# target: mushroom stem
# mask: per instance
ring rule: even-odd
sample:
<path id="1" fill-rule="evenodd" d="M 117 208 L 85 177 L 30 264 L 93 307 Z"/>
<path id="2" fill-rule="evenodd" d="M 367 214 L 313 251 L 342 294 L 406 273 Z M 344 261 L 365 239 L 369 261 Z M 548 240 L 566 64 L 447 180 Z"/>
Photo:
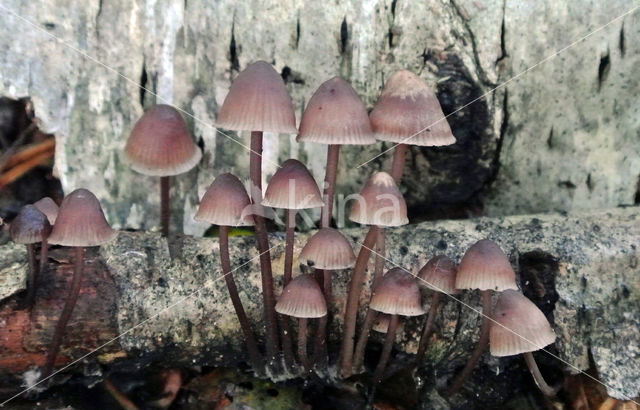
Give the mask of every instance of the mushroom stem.
<path id="1" fill-rule="evenodd" d="M 333 205 L 339 158 L 340 145 L 332 144 L 328 146 L 326 170 L 323 195 L 324 199 L 324 207 L 322 208 L 321 223 L 321 227 L 330 227 Z"/>
<path id="2" fill-rule="evenodd" d="M 364 275 L 371 252 L 377 237 L 378 228 L 375 226 L 371 226 L 359 251 L 350 284 L 346 304 L 344 322 L 344 329 L 340 357 L 340 374 L 345 378 L 351 375 L 353 360 L 353 352 L 359 298 L 363 284 Z"/>
<path id="3" fill-rule="evenodd" d="M 170 180 L 168 176 L 160 176 L 161 194 L 161 231 L 163 237 L 168 237 L 169 233 L 170 209 L 169 203 L 170 201 L 169 196 L 170 184 Z"/>
<path id="4" fill-rule="evenodd" d="M 264 363 L 259 351 L 254 335 L 252 331 L 246 314 L 239 296 L 236 284 L 232 274 L 228 240 L 229 226 L 219 226 L 219 242 L 221 263 L 223 274 L 230 296 L 233 305 L 241 327 L 246 342 L 249 359 L 254 370 L 257 374 L 261 375 L 264 370 Z"/>
<path id="5" fill-rule="evenodd" d="M 430 337 L 434 327 L 435 320 L 442 298 L 442 294 L 439 292 L 435 292 L 433 295 L 427 318 L 425 320 L 423 329 L 418 349 L 415 360 L 415 367 L 418 367 L 422 361 L 425 353 L 429 337 Z"/>
<path id="6" fill-rule="evenodd" d="M 40 263 L 39 272 L 40 275 L 44 274 L 45 271 L 47 266 L 48 258 L 48 243 L 46 238 L 41 241 Z M 37 281 L 38 280 L 34 281 L 34 288 L 35 286 Z"/>
<path id="7" fill-rule="evenodd" d="M 355 348 L 354 359 L 354 368 L 357 373 L 363 371 L 365 349 L 367 344 L 371 329 L 375 321 L 376 316 L 376 312 L 369 307 Z M 376 243 L 376 252 L 374 268 L 374 275 L 371 290 L 375 289 L 382 276 L 384 267 L 385 241 L 385 232 L 384 228 L 378 228 L 379 230 Z"/>
<path id="8" fill-rule="evenodd" d="M 74 308 L 76 304 L 81 287 L 85 258 L 85 247 L 75 247 L 75 263 L 71 289 L 68 297 L 65 302 L 62 312 L 56 326 L 54 333 L 46 359 L 42 375 L 42 381 L 50 376 L 63 338 L 67 323 L 71 317 Z"/>
<path id="9" fill-rule="evenodd" d="M 552 387 L 547 384 L 542 375 L 531 352 L 525 352 L 523 354 L 527 365 L 538 387 L 542 392 L 544 394 L 549 397 L 554 397 L 557 393 L 558 389 Z"/>
<path id="10" fill-rule="evenodd" d="M 286 209 L 286 237 L 285 256 L 283 280 L 283 287 L 287 285 L 291 280 L 292 275 L 293 253 L 293 248 L 296 211 L 295 209 Z M 282 330 L 282 340 L 285 363 L 288 369 L 293 369 L 295 362 L 293 352 L 293 344 L 291 334 L 291 322 L 288 316 L 281 316 Z"/>
<path id="11" fill-rule="evenodd" d="M 310 373 L 311 369 L 307 354 L 307 326 L 308 318 L 299 318 L 298 341 L 298 352 L 299 358 L 304 367 L 306 373 Z"/>
<path id="12" fill-rule="evenodd" d="M 265 221 L 260 212 L 256 212 L 253 216 L 255 224 L 255 234 L 257 242 L 257 248 L 260 255 L 260 260 L 262 283 L 266 336 L 266 353 L 270 363 L 275 364 L 279 350 L 278 343 L 278 334 L 275 307 L 275 302 L 269 245 L 267 230 Z M 252 186 L 250 193 L 251 199 L 255 207 L 260 207 L 262 192 L 262 169 L 262 143 L 263 135 L 262 131 L 251 131 L 251 138 L 250 167 L 250 175 Z"/>
<path id="13" fill-rule="evenodd" d="M 317 324 L 315 342 L 313 353 L 312 362 L 315 365 L 324 369 L 328 364 L 327 339 L 327 329 L 329 321 L 329 311 L 327 314 L 319 319 Z M 328 307 L 331 306 L 331 278 L 332 270 L 324 270 L 316 269 L 316 272 L 322 277 L 323 293 Z"/>
<path id="14" fill-rule="evenodd" d="M 396 146 L 394 151 L 391 171 L 391 175 L 397 183 L 398 185 L 402 179 L 408 145 L 401 143 Z"/>
<path id="15" fill-rule="evenodd" d="M 25 306 L 28 308 L 32 307 L 35 299 L 35 288 L 37 279 L 36 264 L 36 259 L 35 244 L 27 244 L 28 256 L 28 268 L 27 289 L 27 293 L 25 301 Z"/>
<path id="16" fill-rule="evenodd" d="M 478 342 L 468 361 L 464 368 L 455 378 L 451 386 L 446 390 L 445 395 L 450 396 L 458 392 L 475 367 L 486 348 L 489 340 L 490 318 L 492 314 L 492 299 L 491 290 L 481 290 L 483 310 L 482 309 L 483 318 Z"/>
<path id="17" fill-rule="evenodd" d="M 379 361 L 379 362 L 375 370 L 373 379 L 374 385 L 377 385 L 382 379 L 393 345 L 397 328 L 399 324 L 399 315 L 391 315 L 389 324 L 385 340 Z"/>

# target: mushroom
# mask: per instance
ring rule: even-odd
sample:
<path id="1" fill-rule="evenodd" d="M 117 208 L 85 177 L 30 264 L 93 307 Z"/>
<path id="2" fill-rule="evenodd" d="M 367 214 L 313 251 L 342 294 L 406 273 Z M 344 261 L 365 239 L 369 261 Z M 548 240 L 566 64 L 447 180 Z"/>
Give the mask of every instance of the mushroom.
<path id="1" fill-rule="evenodd" d="M 281 314 L 299 318 L 298 341 L 298 352 L 299 358 L 303 365 L 307 374 L 311 371 L 311 365 L 307 353 L 307 322 L 309 318 L 319 318 L 327 315 L 327 307 L 322 291 L 317 282 L 311 275 L 306 274 L 302 274 L 293 279 L 284 289 L 275 307 L 276 311 Z"/>
<path id="2" fill-rule="evenodd" d="M 286 224 L 285 255 L 283 279 L 283 287 L 291 281 L 292 271 L 294 237 L 296 213 L 298 209 L 305 209 L 323 206 L 320 191 L 313 177 L 305 166 L 300 162 L 294 159 L 289 159 L 283 163 L 273 176 L 268 185 L 261 205 L 270 207 L 286 209 Z M 290 334 L 290 324 L 288 318 L 283 318 L 282 340 L 285 363 L 291 370 L 293 366 L 293 352 Z"/>
<path id="3" fill-rule="evenodd" d="M 170 201 L 169 197 L 170 183 L 169 177 L 184 173 L 188 171 L 198 164 L 202 155 L 201 151 L 191 138 L 188 127 L 179 112 L 173 106 L 158 104 L 147 110 L 135 124 L 126 143 L 125 154 L 133 170 L 145 175 L 160 177 L 161 193 L 160 199 L 161 205 L 161 215 L 162 235 L 166 237 L 169 233 L 170 207 Z"/>
<path id="4" fill-rule="evenodd" d="M 419 285 L 433 291 L 431 302 L 427 317 L 424 322 L 423 329 L 415 361 L 417 367 L 419 366 L 424 356 L 428 340 L 432 332 L 439 306 L 442 304 L 442 294 L 451 295 L 459 292 L 455 287 L 457 268 L 455 262 L 445 255 L 436 255 L 427 262 L 420 270 L 418 274 Z"/>
<path id="5" fill-rule="evenodd" d="M 232 84 L 218 115 L 217 126 L 222 128 L 239 131 L 251 131 L 250 158 L 250 177 L 252 185 L 250 196 L 252 203 L 259 207 L 262 194 L 262 150 L 263 132 L 288 133 L 296 133 L 295 115 L 291 99 L 281 77 L 269 63 L 259 61 L 249 65 L 240 73 Z M 266 224 L 260 212 L 254 212 L 256 241 L 260 259 L 266 332 L 266 349 L 270 362 L 274 363 L 279 350 L 276 317 L 274 308 L 275 304 L 269 247 Z"/>
<path id="6" fill-rule="evenodd" d="M 321 229 L 312 236 L 304 246 L 299 256 L 299 261 L 329 274 L 334 270 L 344 269 L 353 267 L 356 258 L 351 244 L 345 236 L 335 229 L 326 227 Z M 326 343 L 327 339 L 326 330 L 328 322 L 328 315 L 320 319 L 317 330 L 313 362 L 317 363 L 321 360 L 326 361 L 327 357 L 326 350 Z M 327 298 L 327 304 L 331 305 L 331 300 Z"/>
<path id="7" fill-rule="evenodd" d="M 475 348 L 462 371 L 455 377 L 451 385 L 446 391 L 445 395 L 453 395 L 461 388 L 480 358 L 487 346 L 489 339 L 490 320 L 492 313 L 492 291 L 501 292 L 508 289 L 517 290 L 514 272 L 507 257 L 496 243 L 488 239 L 484 239 L 477 242 L 467 250 L 459 265 L 455 285 L 455 289 L 481 289 L 482 303 L 482 312 L 483 318 L 478 342 Z"/>
<path id="8" fill-rule="evenodd" d="M 194 218 L 197 221 L 207 222 L 219 226 L 219 245 L 221 265 L 227 288 L 244 336 L 247 348 L 249 360 L 256 374 L 262 374 L 264 370 L 264 361 L 261 355 L 253 332 L 239 296 L 236 284 L 232 274 L 228 240 L 229 234 L 229 227 L 253 225 L 253 218 L 242 213 L 250 204 L 250 199 L 241 181 L 229 172 L 218 176 L 206 191 L 201 200 L 199 208 Z"/>
<path id="9" fill-rule="evenodd" d="M 359 200 L 354 203 L 349 217 L 351 221 L 372 226 L 370 230 L 376 240 L 384 241 L 384 235 L 377 235 L 387 227 L 394 227 L 408 224 L 406 204 L 393 178 L 385 172 L 378 172 L 371 177 L 361 191 Z M 370 330 L 375 318 L 374 312 L 368 309 L 354 353 L 353 347 L 357 316 L 358 303 L 363 284 L 364 274 L 371 251 L 371 244 L 366 243 L 368 236 L 360 249 L 350 284 L 345 315 L 345 337 L 343 341 L 343 353 L 341 365 L 342 374 L 346 377 L 351 374 L 353 366 L 357 372 L 361 370 L 364 359 L 364 353 Z M 375 288 L 382 275 L 384 266 L 384 256 L 377 251 L 373 280 L 372 289 Z M 385 246 L 379 241 L 376 248 L 381 249 Z"/>
<path id="10" fill-rule="evenodd" d="M 46 360 L 43 372 L 43 380 L 51 374 L 59 348 L 63 338 L 64 331 L 74 309 L 80 290 L 82 280 L 86 247 L 100 246 L 111 241 L 117 236 L 117 232 L 111 228 L 106 220 L 98 199 L 89 191 L 85 189 L 77 189 L 64 198 L 60 207 L 57 219 L 49 238 L 49 243 L 58 245 L 75 247 L 75 258 L 74 272 L 70 292 L 56 326 Z"/>
<path id="11" fill-rule="evenodd" d="M 550 344 L 554 343 L 556 336 L 545 316 L 536 305 L 523 295 L 515 290 L 506 290 L 498 296 L 490 332 L 490 354 L 498 357 L 515 355 L 523 353 L 527 365 L 539 389 L 547 396 L 554 397 L 559 390 L 548 385 L 541 374 L 531 352 L 539 350 Z"/>
<path id="12" fill-rule="evenodd" d="M 58 205 L 49 197 L 45 197 L 32 204 L 40 211 L 45 214 L 52 227 L 55 223 L 59 209 Z M 43 273 L 45 271 L 48 258 L 48 244 L 44 240 L 41 247 L 40 264 L 40 272 Z"/>
<path id="13" fill-rule="evenodd" d="M 27 285 L 27 295 L 25 301 L 25 307 L 32 308 L 35 298 L 38 275 L 42 274 L 44 263 L 41 259 L 39 274 L 36 268 L 36 258 L 35 243 L 42 242 L 42 249 L 47 248 L 47 239 L 51 232 L 52 228 L 46 216 L 33 205 L 25 205 L 19 212 L 12 222 L 9 230 L 11 238 L 14 242 L 27 245 L 28 255 L 28 263 L 29 267 Z M 46 251 L 43 256 L 46 258 Z"/>

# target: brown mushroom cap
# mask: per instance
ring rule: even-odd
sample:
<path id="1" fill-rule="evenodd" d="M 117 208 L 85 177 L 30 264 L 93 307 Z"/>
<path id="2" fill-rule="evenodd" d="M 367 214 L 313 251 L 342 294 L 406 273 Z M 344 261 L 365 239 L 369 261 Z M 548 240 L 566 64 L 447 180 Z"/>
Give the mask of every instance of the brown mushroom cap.
<path id="1" fill-rule="evenodd" d="M 407 70 L 401 70 L 395 72 L 387 81 L 383 90 L 374 108 L 370 114 L 370 119 L 375 136 L 378 140 L 422 146 L 440 146 L 454 144 L 456 141 L 435 94 L 420 77 Z"/>
<path id="2" fill-rule="evenodd" d="M 357 223 L 387 227 L 392 227 L 404 225 L 408 223 L 406 203 L 393 178 L 387 172 L 377 172 L 369 179 L 363 188 L 360 193 L 360 197 L 353 205 L 349 217 L 350 220 Z"/>
<path id="3" fill-rule="evenodd" d="M 349 83 L 339 77 L 334 77 L 321 85 L 312 96 L 302 116 L 297 142 L 313 142 L 325 144 L 343 144 L 358 145 L 371 144 L 375 142 L 366 108 L 361 100 Z"/>
<path id="4" fill-rule="evenodd" d="M 301 318 L 317 318 L 327 315 L 327 306 L 322 291 L 317 282 L 311 275 L 304 274 L 296 277 L 285 287 L 275 307 L 276 312 L 286 315 Z"/>
<path id="5" fill-rule="evenodd" d="M 51 225 L 55 224 L 55 223 L 59 209 L 58 205 L 49 197 L 45 197 L 32 204 L 40 211 L 45 214 Z"/>
<path id="6" fill-rule="evenodd" d="M 318 269 L 336 270 L 349 268 L 354 266 L 356 258 L 352 247 L 346 237 L 337 230 L 332 228 L 322 228 L 310 238 L 302 250 L 299 256 L 300 262 Z"/>
<path id="7" fill-rule="evenodd" d="M 370 308 L 379 312 L 405 316 L 417 316 L 425 313 L 422 307 L 420 291 L 415 277 L 401 268 L 393 268 L 386 273 L 379 282 L 374 291 L 370 304 Z"/>
<path id="8" fill-rule="evenodd" d="M 113 230 L 107 222 L 99 202 L 97 198 L 89 191 L 85 189 L 77 189 L 65 197 L 60 207 L 57 219 L 48 241 L 51 244 L 82 247 L 99 246 L 113 240 L 117 235 L 117 231 Z"/>
<path id="9" fill-rule="evenodd" d="M 545 316 L 536 305 L 518 291 L 512 290 L 506 290 L 500 294 L 494 311 L 493 318 L 497 323 L 492 323 L 490 330 L 490 351 L 493 356 L 507 356 L 539 350 L 550 344 L 554 343 L 556 336 Z"/>
<path id="10" fill-rule="evenodd" d="M 20 209 L 18 214 L 11 223 L 9 231 L 12 240 L 17 243 L 24 244 L 31 244 L 43 241 L 50 235 L 52 228 L 45 214 L 32 205 L 26 205 Z"/>
<path id="11" fill-rule="evenodd" d="M 200 221 L 222 226 L 246 226 L 253 225 L 253 219 L 251 215 L 245 211 L 251 204 L 250 199 L 245 188 L 240 180 L 235 176 L 229 173 L 225 173 L 218 176 L 209 187 L 201 200 L 200 205 L 194 219 Z"/>
<path id="12" fill-rule="evenodd" d="M 420 285 L 432 290 L 448 294 L 455 294 L 459 292 L 455 287 L 457 267 L 454 261 L 445 255 L 437 255 L 429 260 L 419 271 L 418 277 L 423 280 L 418 282 Z"/>
<path id="13" fill-rule="evenodd" d="M 281 77 L 270 64 L 263 61 L 257 61 L 247 66 L 234 80 L 220 109 L 217 120 L 217 127 L 231 130 L 246 131 L 262 131 L 280 133 L 296 133 L 295 115 L 291 98 Z"/>
<path id="14" fill-rule="evenodd" d="M 130 135 L 125 148 L 125 154 L 133 170 L 143 174 L 153 176 L 170 176 L 180 174 L 189 171 L 200 161 L 202 154 L 199 148 L 192 140 L 186 123 L 178 111 L 170 105 L 159 104 L 146 111 L 136 123 Z"/>
<path id="15" fill-rule="evenodd" d="M 321 194 L 317 184 L 313 177 L 304 164 L 294 159 L 288 159 L 283 163 L 270 180 L 265 193 L 262 205 L 276 208 L 291 209 L 302 209 L 319 207 L 323 206 Z"/>
<path id="16" fill-rule="evenodd" d="M 507 257 L 496 243 L 488 239 L 484 239 L 477 242 L 467 250 L 460 263 L 457 274 L 455 287 L 458 289 L 473 289 L 503 291 L 507 289 L 512 289 L 517 290 L 517 286 L 515 280 L 515 274 L 511 266 Z"/>
<path id="17" fill-rule="evenodd" d="M 373 330 L 380 333 L 387 333 L 391 315 L 382 313 L 378 313 L 372 329 Z M 401 331 L 403 327 L 403 323 L 401 321 L 398 325 L 397 331 Z"/>

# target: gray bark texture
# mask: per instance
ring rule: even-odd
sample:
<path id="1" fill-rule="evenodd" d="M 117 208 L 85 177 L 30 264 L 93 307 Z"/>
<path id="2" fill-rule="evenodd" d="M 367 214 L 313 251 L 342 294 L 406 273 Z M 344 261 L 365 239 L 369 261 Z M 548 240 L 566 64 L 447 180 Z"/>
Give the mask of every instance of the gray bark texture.
<path id="1" fill-rule="evenodd" d="M 500 244 L 515 268 L 520 289 L 546 313 L 557 335 L 557 342 L 547 348 L 557 359 L 545 353 L 535 354 L 543 370 L 572 373 L 589 368 L 591 359 L 611 397 L 634 397 L 640 395 L 640 273 L 638 265 L 640 229 L 638 208 L 619 208 L 596 212 L 469 219 L 464 221 L 428 222 L 387 230 L 388 259 L 385 269 L 398 265 L 415 273 L 433 254 L 443 253 L 459 261 L 466 249 L 478 239 L 489 238 Z M 83 363 L 84 371 L 95 375 L 94 361 L 112 364 L 125 360 L 161 360 L 166 365 L 230 365 L 243 358 L 241 333 L 220 272 L 217 239 L 184 236 L 168 241 L 153 233 L 121 232 L 114 242 L 88 254 L 89 266 L 79 302 L 71 320 L 70 339 L 63 346 L 59 366 L 117 336 L 122 335 Z M 22 338 L 15 342 L 18 317 L 6 299 L 0 312 L 0 334 L 4 339 L 0 372 L 4 380 L 27 377 L 31 368 L 41 361 L 67 289 L 64 285 L 70 278 L 71 264 L 64 249 L 52 249 L 52 260 L 30 319 L 23 317 Z M 478 336 L 481 317 L 470 308 L 480 309 L 480 295 L 463 291 L 457 301 L 448 299 L 436 321 L 436 327 L 419 374 L 426 386 L 425 403 L 433 403 L 430 387 L 442 388 L 467 359 Z M 253 328 L 263 336 L 259 266 L 252 237 L 235 237 L 230 243 L 235 278 Z M 518 379 L 528 377 L 520 357 L 492 358 L 487 352 L 465 388 L 484 401 L 501 389 L 499 402 L 513 393 Z M 0 247 L 0 295 L 10 295 L 22 289 L 26 274 L 26 249 L 10 242 Z M 417 349 L 421 318 L 408 319 L 397 337 L 390 371 L 408 365 Z M 351 271 L 335 272 L 330 351 L 337 352 L 345 298 Z M 280 293 L 284 254 L 283 235 L 275 234 L 271 238 L 274 272 L 278 273 L 276 294 Z M 356 228 L 344 231 L 357 248 L 366 230 Z M 376 358 L 383 336 L 375 335 L 370 346 Z M 295 258 L 309 234 L 296 236 Z M 366 286 L 361 298 L 364 303 L 370 296 Z M 373 266 L 372 258 L 367 275 L 368 283 Z M 430 295 L 425 293 L 424 304 L 428 307 Z"/>

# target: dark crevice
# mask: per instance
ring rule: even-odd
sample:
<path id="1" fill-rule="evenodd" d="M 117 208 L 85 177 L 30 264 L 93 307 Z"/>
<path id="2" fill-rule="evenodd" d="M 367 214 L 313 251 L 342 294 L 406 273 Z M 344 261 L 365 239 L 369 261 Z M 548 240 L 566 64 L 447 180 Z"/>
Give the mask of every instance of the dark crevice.
<path id="1" fill-rule="evenodd" d="M 568 180 L 563 180 L 565 181 L 560 181 L 558 182 L 558 186 L 562 188 L 573 189 L 577 188 L 576 187 L 576 186 L 572 181 Z"/>
<path id="2" fill-rule="evenodd" d="M 98 10 L 96 14 L 96 23 L 101 15 L 103 7 L 103 0 L 98 0 Z"/>
<path id="3" fill-rule="evenodd" d="M 496 145 L 496 149 L 492 163 L 492 170 L 491 175 L 486 184 L 489 185 L 497 179 L 500 168 L 500 158 L 503 145 L 508 128 L 509 124 L 508 96 L 508 90 L 505 88 L 502 105 L 503 113 L 503 120 L 500 127 L 500 131 L 499 138 Z"/>
<path id="4" fill-rule="evenodd" d="M 606 54 L 602 55 L 600 59 L 598 70 L 598 91 L 600 91 L 603 84 L 606 80 L 610 70 L 611 62 L 608 48 Z"/>
<path id="5" fill-rule="evenodd" d="M 235 37 L 235 23 L 232 23 L 231 40 L 230 39 L 229 51 L 230 71 L 239 71 L 240 67 L 238 56 L 238 52 Z"/>
<path id="6" fill-rule="evenodd" d="M 348 26 L 346 16 L 345 16 L 341 24 L 340 33 L 341 54 L 343 54 L 346 52 L 347 48 L 349 34 L 348 31 Z"/>
<path id="7" fill-rule="evenodd" d="M 547 317 L 548 319 L 552 320 L 552 316 L 555 305 L 558 299 L 558 295 L 555 289 L 555 279 L 558 275 L 559 269 L 559 264 L 557 258 L 550 254 L 539 250 L 536 250 L 519 255 L 518 262 L 521 286 L 524 295 L 538 306 Z"/>
<path id="8" fill-rule="evenodd" d="M 591 193 L 593 190 L 593 184 L 591 174 L 590 172 L 587 177 L 586 182 L 587 187 Z"/>
<path id="9" fill-rule="evenodd" d="M 553 138 L 554 136 L 554 131 L 553 127 L 551 127 L 548 138 L 547 139 L 547 145 L 549 149 L 552 149 L 554 144 Z"/>
<path id="10" fill-rule="evenodd" d="M 621 27 L 619 39 L 619 49 L 622 57 L 626 56 L 625 55 L 626 50 L 625 41 L 624 26 L 624 22 Z"/>
<path id="11" fill-rule="evenodd" d="M 388 33 L 388 44 L 390 48 L 392 48 L 396 45 L 394 41 L 395 33 L 394 23 L 396 10 L 397 0 L 393 0 L 391 4 L 391 22 L 389 26 Z"/>
<path id="12" fill-rule="evenodd" d="M 284 66 L 281 72 L 281 76 L 285 84 L 290 83 L 298 84 L 303 85 L 305 84 L 305 81 L 300 73 L 292 70 L 289 66 Z"/>
<path id="13" fill-rule="evenodd" d="M 392 18 L 395 18 L 396 8 L 397 4 L 397 0 L 393 0 L 391 4 L 391 10 Z"/>
<path id="14" fill-rule="evenodd" d="M 639 176 L 638 181 L 636 187 L 636 192 L 634 198 L 634 204 L 636 205 L 640 205 L 640 178 Z"/>
<path id="15" fill-rule="evenodd" d="M 297 18 L 296 29 L 295 48 L 298 49 L 301 32 L 300 19 L 300 18 L 299 14 Z"/>
<path id="16" fill-rule="evenodd" d="M 141 73 L 140 80 L 139 101 L 141 106 L 144 107 L 145 98 L 146 94 L 146 88 L 148 80 L 148 76 L 146 68 L 146 63 L 147 62 L 143 61 L 142 71 Z"/>
<path id="17" fill-rule="evenodd" d="M 501 54 L 496 61 L 496 65 L 499 65 L 504 59 L 508 58 L 508 54 L 506 48 L 506 27 L 505 23 L 506 15 L 506 0 L 503 4 L 503 12 L 501 25 L 500 38 L 500 42 Z"/>

